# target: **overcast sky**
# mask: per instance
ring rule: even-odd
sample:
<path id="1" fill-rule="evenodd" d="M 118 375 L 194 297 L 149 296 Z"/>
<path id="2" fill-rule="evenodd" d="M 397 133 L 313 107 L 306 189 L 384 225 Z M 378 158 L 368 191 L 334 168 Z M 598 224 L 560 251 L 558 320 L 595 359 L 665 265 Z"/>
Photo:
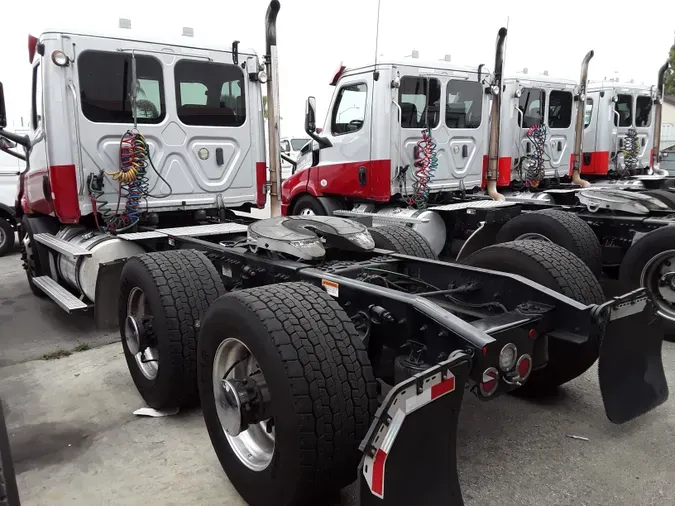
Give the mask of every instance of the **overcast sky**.
<path id="1" fill-rule="evenodd" d="M 494 59 L 493 51 L 497 30 L 508 23 L 506 72 L 516 72 L 527 66 L 531 74 L 548 70 L 551 75 L 578 80 L 580 62 L 589 49 L 596 50 L 590 68 L 590 79 L 612 78 L 617 70 L 620 79 L 655 84 L 657 70 L 665 61 L 675 33 L 675 3 L 671 0 L 645 0 L 623 4 L 599 0 L 576 2 L 489 0 L 467 2 L 439 0 L 381 0 L 379 54 L 405 56 L 417 49 L 421 59 L 439 59 L 450 53 L 453 62 L 472 65 L 484 63 L 491 69 Z M 0 45 L 3 49 L 0 76 L 5 88 L 10 125 L 29 113 L 30 87 L 30 70 L 27 53 L 27 34 L 37 35 L 46 28 L 106 31 L 117 28 L 119 17 L 131 18 L 132 31 L 150 36 L 162 32 L 180 34 L 184 25 L 195 28 L 195 44 L 202 38 L 221 43 L 223 48 L 229 48 L 233 39 L 241 40 L 241 47 L 252 47 L 261 55 L 264 50 L 264 17 L 268 2 L 264 0 L 231 1 L 193 0 L 179 3 L 176 10 L 165 0 L 96 3 L 82 0 L 11 2 L 3 1 L 0 31 Z M 282 136 L 302 133 L 305 97 L 316 95 L 320 118 L 324 117 L 333 89 L 327 84 L 341 61 L 348 66 L 373 62 L 378 0 L 282 0 L 278 23 L 278 32 Z M 583 17 L 575 11 L 584 8 Z"/>

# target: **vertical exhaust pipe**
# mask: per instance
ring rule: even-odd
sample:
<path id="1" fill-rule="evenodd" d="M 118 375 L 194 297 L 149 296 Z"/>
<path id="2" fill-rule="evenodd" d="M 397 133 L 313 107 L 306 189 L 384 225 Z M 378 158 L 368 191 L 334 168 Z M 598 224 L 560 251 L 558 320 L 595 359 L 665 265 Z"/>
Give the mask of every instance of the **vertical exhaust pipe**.
<path id="1" fill-rule="evenodd" d="M 580 177 L 580 172 L 582 157 L 582 151 L 586 98 L 589 62 L 594 57 L 594 51 L 592 50 L 587 53 L 582 62 L 579 88 L 576 123 L 575 128 L 574 151 L 574 159 L 572 169 L 572 182 L 583 187 L 589 187 L 590 183 Z"/>
<path id="2" fill-rule="evenodd" d="M 267 86 L 268 130 L 268 146 L 270 158 L 269 168 L 270 190 L 271 216 L 278 216 L 280 212 L 279 194 L 280 166 L 280 130 L 279 95 L 279 84 L 278 67 L 276 22 L 281 3 L 277 0 L 272 0 L 268 7 L 265 20 L 266 42 L 266 53 L 265 57 L 266 71 L 268 77 Z"/>
<path id="3" fill-rule="evenodd" d="M 660 145 L 662 121 L 662 107 L 664 87 L 665 75 L 669 67 L 669 62 L 667 61 L 659 70 L 657 82 L 657 89 L 655 105 L 654 118 L 653 149 L 653 158 L 651 161 L 652 169 L 655 175 L 667 176 L 668 172 L 660 168 L 660 160 L 661 156 L 660 151 Z"/>
<path id="4" fill-rule="evenodd" d="M 504 196 L 498 192 L 497 188 L 498 170 L 500 131 L 501 98 L 503 93 L 502 84 L 504 56 L 504 46 L 507 33 L 507 29 L 503 27 L 498 32 L 496 47 L 494 71 L 494 79 L 491 90 L 493 96 L 490 115 L 489 147 L 488 156 L 487 181 L 487 192 L 489 196 L 495 200 L 504 200 Z"/>

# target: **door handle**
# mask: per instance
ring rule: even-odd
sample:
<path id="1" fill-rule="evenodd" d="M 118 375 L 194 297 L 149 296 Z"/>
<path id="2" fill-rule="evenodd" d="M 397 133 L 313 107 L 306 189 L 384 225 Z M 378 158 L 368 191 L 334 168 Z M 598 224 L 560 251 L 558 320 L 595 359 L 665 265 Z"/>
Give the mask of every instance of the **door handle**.
<path id="1" fill-rule="evenodd" d="M 646 143 L 646 139 L 644 137 L 642 138 L 641 139 L 641 146 L 644 147 L 645 147 Z"/>
<path id="2" fill-rule="evenodd" d="M 367 171 L 365 166 L 360 166 L 358 170 L 358 175 L 359 185 L 361 186 L 365 186 L 367 182 Z"/>
<path id="3" fill-rule="evenodd" d="M 560 141 L 558 141 L 557 146 L 557 150 L 558 152 L 562 152 L 562 142 Z"/>
<path id="4" fill-rule="evenodd" d="M 468 156 L 468 147 L 465 143 L 462 147 L 462 156 L 463 158 L 467 158 Z"/>
<path id="5" fill-rule="evenodd" d="M 531 146 L 530 142 L 527 142 L 526 145 L 526 153 L 529 154 L 531 153 Z"/>

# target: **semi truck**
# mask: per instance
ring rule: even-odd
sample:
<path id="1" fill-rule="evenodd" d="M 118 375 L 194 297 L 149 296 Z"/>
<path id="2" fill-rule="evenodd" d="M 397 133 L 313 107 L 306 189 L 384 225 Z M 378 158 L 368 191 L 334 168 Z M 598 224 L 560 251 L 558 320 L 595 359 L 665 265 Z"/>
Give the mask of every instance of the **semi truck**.
<path id="1" fill-rule="evenodd" d="M 111 36 L 50 32 L 29 40 L 33 69 L 35 130 L 25 137 L 0 129 L 0 136 L 23 147 L 28 169 L 20 177 L 19 205 L 21 246 L 28 281 L 36 295 L 48 295 L 66 311 L 92 310 L 98 325 L 119 327 L 126 362 L 138 392 L 151 408 L 166 410 L 200 403 L 209 435 L 223 469 L 244 500 L 252 506 L 318 504 L 335 491 L 358 479 L 361 506 L 462 504 L 455 451 L 458 418 L 465 390 L 486 402 L 506 393 L 540 396 L 586 372 L 597 360 L 602 400 L 609 421 L 622 424 L 657 407 L 669 397 L 661 356 L 662 333 L 652 286 L 638 288 L 607 301 L 591 269 L 572 252 L 554 243 L 519 239 L 472 250 L 459 262 L 441 261 L 424 237 L 394 216 L 386 226 L 372 227 L 372 217 L 278 216 L 257 220 L 232 212 L 263 205 L 268 195 L 275 210 L 280 166 L 277 49 L 277 19 L 281 3 L 271 1 L 265 18 L 266 48 L 262 58 L 235 43 L 224 49 L 144 39 L 132 34 Z M 511 201 L 488 207 L 497 223 L 519 216 L 521 208 Z M 359 78 L 374 86 L 390 86 L 389 76 L 366 70 Z M 463 221 L 481 206 L 461 201 L 454 214 Z M 270 131 L 263 133 L 262 82 L 266 82 Z M 347 131 L 368 127 L 353 117 L 340 125 Z M 308 102 L 308 131 L 316 135 L 313 103 Z M 365 171 L 367 181 L 381 169 L 372 162 Z M 347 89 L 360 94 L 359 81 Z M 265 159 L 265 137 L 271 159 Z"/>

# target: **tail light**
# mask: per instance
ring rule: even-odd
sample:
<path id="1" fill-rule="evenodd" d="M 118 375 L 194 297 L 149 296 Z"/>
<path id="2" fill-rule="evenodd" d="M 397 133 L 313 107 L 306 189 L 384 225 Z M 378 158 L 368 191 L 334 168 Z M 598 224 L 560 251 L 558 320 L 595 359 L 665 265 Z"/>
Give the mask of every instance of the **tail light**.
<path id="1" fill-rule="evenodd" d="M 499 384 L 499 373 L 496 368 L 490 367 L 484 371 L 482 376 L 482 380 L 479 386 L 481 394 L 486 397 L 490 396 L 495 393 Z"/>
<path id="2" fill-rule="evenodd" d="M 531 372 L 532 368 L 532 360 L 530 356 L 524 353 L 518 360 L 516 364 L 516 371 L 518 374 L 519 380 L 523 381 L 528 378 Z"/>

